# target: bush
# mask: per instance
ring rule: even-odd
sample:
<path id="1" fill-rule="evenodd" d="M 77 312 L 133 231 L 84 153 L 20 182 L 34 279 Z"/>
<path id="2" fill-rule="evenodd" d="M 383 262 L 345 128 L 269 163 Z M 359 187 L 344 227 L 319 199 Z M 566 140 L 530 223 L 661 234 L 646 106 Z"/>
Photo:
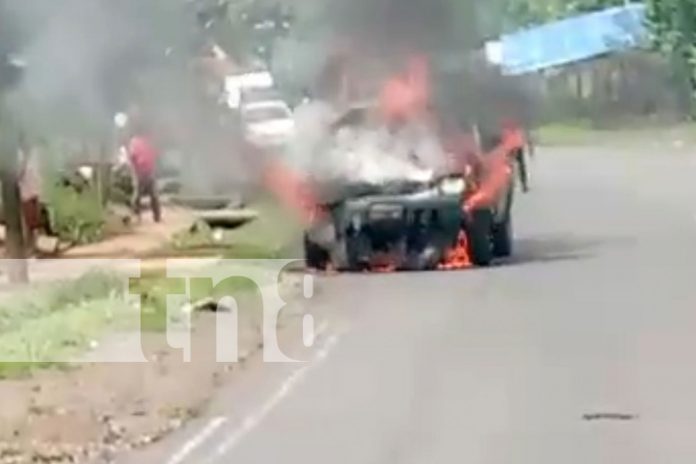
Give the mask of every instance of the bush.
<path id="1" fill-rule="evenodd" d="M 58 185 L 53 187 L 48 195 L 47 201 L 51 216 L 52 228 L 60 240 L 73 244 L 84 244 L 96 242 L 103 238 L 106 215 L 106 211 L 100 200 L 100 196 L 95 188 L 91 187 L 79 192 L 69 186 Z"/>

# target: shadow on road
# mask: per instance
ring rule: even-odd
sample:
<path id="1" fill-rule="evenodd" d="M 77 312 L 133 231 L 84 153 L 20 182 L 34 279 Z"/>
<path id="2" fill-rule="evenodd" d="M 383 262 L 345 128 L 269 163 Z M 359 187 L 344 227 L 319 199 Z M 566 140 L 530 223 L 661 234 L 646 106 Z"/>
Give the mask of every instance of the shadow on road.
<path id="1" fill-rule="evenodd" d="M 588 259 L 596 256 L 598 249 L 612 241 L 611 239 L 593 239 L 563 235 L 564 236 L 551 236 L 521 239 L 517 240 L 515 244 L 515 250 L 514 255 L 500 264 L 504 266 L 563 261 L 574 261 Z"/>

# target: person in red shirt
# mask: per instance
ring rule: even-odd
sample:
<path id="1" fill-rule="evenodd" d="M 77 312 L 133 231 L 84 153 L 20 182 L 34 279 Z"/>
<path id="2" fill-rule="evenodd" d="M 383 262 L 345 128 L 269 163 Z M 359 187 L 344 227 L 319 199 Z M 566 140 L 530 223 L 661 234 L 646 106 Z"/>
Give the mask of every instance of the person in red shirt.
<path id="1" fill-rule="evenodd" d="M 136 184 L 135 188 L 134 211 L 140 220 L 142 205 L 142 200 L 145 196 L 149 197 L 154 219 L 157 223 L 161 222 L 161 208 L 158 195 L 156 183 L 156 166 L 159 152 L 147 130 L 141 124 L 135 127 L 133 136 L 130 140 L 128 148 L 129 158 L 135 177 Z"/>

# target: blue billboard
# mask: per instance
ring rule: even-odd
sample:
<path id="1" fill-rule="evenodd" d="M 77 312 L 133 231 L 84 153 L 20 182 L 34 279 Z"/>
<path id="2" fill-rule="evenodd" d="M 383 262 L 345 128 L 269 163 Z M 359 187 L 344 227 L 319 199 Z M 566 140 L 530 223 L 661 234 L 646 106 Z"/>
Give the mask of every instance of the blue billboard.
<path id="1" fill-rule="evenodd" d="M 612 8 L 598 12 L 578 16 L 547 24 L 506 35 L 501 38 L 501 66 L 507 75 L 519 75 L 589 59 L 609 53 L 639 47 L 647 42 L 648 32 L 645 24 L 646 8 L 641 4 L 630 4 L 625 6 Z"/>

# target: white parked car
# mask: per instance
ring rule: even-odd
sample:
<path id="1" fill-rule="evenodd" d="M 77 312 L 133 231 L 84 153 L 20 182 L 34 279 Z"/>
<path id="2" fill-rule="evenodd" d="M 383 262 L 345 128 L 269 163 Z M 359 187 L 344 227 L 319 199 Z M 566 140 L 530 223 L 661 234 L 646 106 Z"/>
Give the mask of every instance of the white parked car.
<path id="1" fill-rule="evenodd" d="M 274 79 L 270 72 L 266 71 L 253 72 L 235 75 L 226 76 L 224 87 L 224 99 L 230 109 L 237 110 L 242 106 L 242 98 L 244 93 L 251 90 L 261 90 L 272 89 L 274 85 Z"/>
<path id="2" fill-rule="evenodd" d="M 295 124 L 292 112 L 287 104 L 281 100 L 270 100 L 272 101 L 255 102 L 244 105 L 241 110 L 241 117 L 244 128 L 245 136 L 250 143 L 260 146 L 280 146 L 285 145 L 291 141 L 295 134 Z"/>

